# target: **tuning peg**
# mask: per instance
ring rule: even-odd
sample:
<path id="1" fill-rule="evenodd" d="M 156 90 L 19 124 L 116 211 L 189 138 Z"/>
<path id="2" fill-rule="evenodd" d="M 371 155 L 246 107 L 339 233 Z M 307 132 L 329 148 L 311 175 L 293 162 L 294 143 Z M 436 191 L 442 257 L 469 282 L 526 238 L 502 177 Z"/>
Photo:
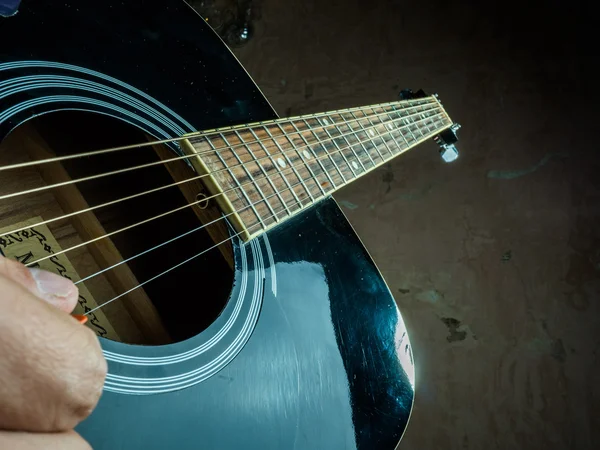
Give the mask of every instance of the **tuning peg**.
<path id="1" fill-rule="evenodd" d="M 451 127 L 443 131 L 439 134 L 434 137 L 434 142 L 440 146 L 440 154 L 443 160 L 447 163 L 453 162 L 458 158 L 459 154 L 458 150 L 454 144 L 458 141 L 457 132 L 461 127 L 459 123 L 454 123 Z"/>

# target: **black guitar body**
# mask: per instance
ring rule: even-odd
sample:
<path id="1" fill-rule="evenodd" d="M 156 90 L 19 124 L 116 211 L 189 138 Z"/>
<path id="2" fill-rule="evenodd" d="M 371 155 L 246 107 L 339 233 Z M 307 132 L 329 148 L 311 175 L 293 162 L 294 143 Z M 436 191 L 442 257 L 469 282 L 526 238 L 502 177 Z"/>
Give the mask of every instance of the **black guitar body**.
<path id="1" fill-rule="evenodd" d="M 185 341 L 161 346 L 136 346 L 100 339 L 110 366 L 105 391 L 95 412 L 76 429 L 98 450 L 103 449 L 381 449 L 394 449 L 407 424 L 414 398 L 414 368 L 408 335 L 397 306 L 377 268 L 333 199 L 329 198 L 247 244 L 234 240 L 235 269 L 232 293 L 222 313 L 205 331 Z M 108 2 L 25 0 L 15 16 L 0 18 L 0 139 L 29 118 L 57 110 L 78 109 L 117 117 L 160 139 L 176 137 L 191 131 L 276 118 L 276 113 L 226 46 L 188 5 L 179 1 L 150 1 Z M 193 279 L 180 280 L 189 284 L 190 298 L 172 299 L 180 304 L 182 314 L 202 283 L 210 283 L 210 277 L 200 273 Z M 0 0 L 5 16 L 15 0 Z"/>

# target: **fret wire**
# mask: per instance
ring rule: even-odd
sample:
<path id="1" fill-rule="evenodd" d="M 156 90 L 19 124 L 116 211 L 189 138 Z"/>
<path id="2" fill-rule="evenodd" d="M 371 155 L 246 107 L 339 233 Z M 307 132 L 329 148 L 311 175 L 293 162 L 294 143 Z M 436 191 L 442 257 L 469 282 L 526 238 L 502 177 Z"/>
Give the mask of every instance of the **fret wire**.
<path id="1" fill-rule="evenodd" d="M 430 131 L 428 127 L 427 126 L 425 121 L 419 128 L 419 130 L 421 134 L 421 136 L 424 136 L 423 129 L 424 128 L 426 127 L 430 133 Z M 424 119 L 426 118 L 422 117 L 420 118 Z"/>
<path id="2" fill-rule="evenodd" d="M 321 141 L 319 144 L 323 149 L 324 153 L 327 155 L 340 175 L 342 179 L 344 184 L 346 184 L 347 180 L 343 173 L 343 172 L 337 164 L 332 156 L 332 153 L 329 152 L 326 147 Z M 335 143 L 334 139 L 333 138 L 329 141 Z"/>
<path id="3" fill-rule="evenodd" d="M 428 132 L 431 132 L 430 128 L 427 125 L 428 120 L 425 120 L 429 118 L 430 117 L 425 114 L 425 111 L 421 111 L 420 114 L 420 118 L 425 122 L 423 122 L 419 125 L 418 126 L 419 132 L 421 133 L 421 137 L 422 136 L 426 135 L 423 132 L 423 128 L 427 128 Z"/>
<path id="4" fill-rule="evenodd" d="M 329 152 L 325 145 L 321 144 L 323 151 L 324 155 L 330 160 L 333 165 L 335 169 L 340 175 L 342 179 L 342 183 L 345 184 L 349 181 L 347 179 L 333 157 L 333 154 L 338 152 L 338 151 L 331 153 Z"/>
<path id="5" fill-rule="evenodd" d="M 313 196 L 307 183 L 305 183 L 306 180 L 302 177 L 300 175 L 295 166 L 291 160 L 288 156 L 286 151 L 283 155 L 292 169 L 296 176 L 301 182 L 303 187 L 307 191 L 308 195 L 312 202 L 312 203 L 316 203 L 316 198 Z M 294 141 L 289 140 L 286 135 L 286 139 L 290 143 L 292 148 L 289 150 L 295 149 L 296 147 L 293 142 Z M 278 123 L 278 127 L 281 132 L 285 134 L 285 132 L 282 127 Z M 314 182 L 318 185 L 318 182 Z"/>
<path id="6" fill-rule="evenodd" d="M 402 138 L 406 144 L 408 149 L 410 146 L 410 145 L 404 135 L 404 133 L 400 130 L 399 129 L 399 133 Z M 392 107 L 393 111 L 398 114 L 398 116 L 400 119 L 401 121 L 402 116 L 398 110 L 397 111 L 395 107 Z M 394 121 L 399 119 L 392 119 Z M 394 123 L 395 125 L 395 122 Z"/>
<path id="7" fill-rule="evenodd" d="M 387 159 L 382 154 L 379 150 L 379 149 L 377 145 L 373 145 L 374 149 L 375 147 L 376 152 L 382 160 L 382 161 L 386 161 Z M 358 123 L 361 127 L 361 128 L 369 140 L 369 135 L 367 131 L 361 123 L 359 118 Z M 370 123 L 372 122 L 368 119 L 368 115 L 363 111 L 364 117 L 362 118 L 366 118 Z M 371 108 L 374 114 L 375 113 L 373 109 Z"/>
<path id="8" fill-rule="evenodd" d="M 336 188 L 337 190 L 337 185 L 333 179 L 333 178 L 329 173 L 329 172 L 325 167 L 313 149 L 309 147 L 309 151 L 310 151 L 320 167 L 321 167 L 321 170 L 329 181 L 335 190 Z M 342 181 L 343 183 L 343 178 Z"/>
<path id="9" fill-rule="evenodd" d="M 408 118 L 408 116 L 407 115 L 404 119 L 407 126 L 408 131 L 412 136 L 414 141 L 417 142 L 418 140 L 411 129 L 411 125 L 415 124 L 414 123 L 414 121 L 412 121 L 408 122 Z M 406 123 L 407 121 L 408 123 L 407 125 Z"/>
<path id="10" fill-rule="evenodd" d="M 416 125 L 414 126 L 418 129 L 416 131 L 420 133 L 422 138 L 424 135 L 424 134 L 420 126 L 421 125 Z M 411 134 L 413 134 L 413 137 L 414 135 L 411 130 Z M 418 116 L 418 111 L 417 114 Z M 410 126 L 409 129 L 410 131 Z"/>
<path id="11" fill-rule="evenodd" d="M 247 194 L 240 184 L 236 176 L 234 176 L 225 161 L 220 154 L 220 152 L 217 152 L 214 145 L 212 144 L 211 139 L 206 139 L 211 148 L 213 148 L 214 152 L 228 172 L 240 190 L 253 211 L 261 225 L 262 225 L 263 229 L 267 228 L 258 212 L 254 206 L 254 204 L 250 200 Z"/>
<path id="12" fill-rule="evenodd" d="M 303 182 L 302 184 L 307 191 L 309 195 L 313 201 L 314 202 L 315 200 L 312 195 L 306 184 Z M 302 136 L 302 135 L 298 129 L 292 121 L 288 122 L 298 131 L 298 133 L 302 139 L 306 142 Z M 291 144 L 292 148 L 296 148 L 296 147 L 292 140 L 287 137 L 287 134 L 286 136 L 286 140 Z M 285 135 L 285 131 L 283 129 L 280 124 L 277 124 L 282 133 Z M 322 191 L 322 188 L 318 182 L 319 181 L 315 181 L 315 185 L 316 183 Z M 295 170 L 296 169 L 292 169 L 296 172 L 298 179 L 301 179 Z M 307 142 L 307 148 L 311 149 L 310 148 L 310 144 L 309 146 Z M 289 162 L 289 160 L 286 155 L 286 160 L 287 158 Z"/>
<path id="13" fill-rule="evenodd" d="M 357 131 L 354 130 L 350 124 L 350 121 L 346 121 L 345 124 L 351 131 L 354 135 L 355 138 L 356 136 L 357 141 L 361 146 L 365 152 L 370 157 L 364 143 L 359 138 Z M 360 158 L 356 152 L 354 148 L 354 144 L 350 147 L 351 151 L 358 160 L 363 169 L 364 173 L 367 170 L 365 166 Z M 349 143 L 349 139 L 345 139 L 348 143 Z M 352 114 L 354 118 L 355 116 L 351 113 L 349 114 Z"/>
<path id="14" fill-rule="evenodd" d="M 323 196 L 327 196 L 327 193 L 323 188 L 319 182 L 319 180 L 310 167 L 306 162 L 306 161 L 302 156 L 298 150 L 298 149 L 292 142 L 292 146 L 296 152 L 296 153 L 301 160 L 302 160 L 313 177 Z M 294 123 L 290 122 L 295 129 L 298 130 L 298 129 Z M 307 144 L 307 145 L 310 150 L 310 145 Z M 302 133 L 299 133 L 301 137 L 302 137 Z M 303 139 L 305 143 L 307 141 Z"/>
<path id="15" fill-rule="evenodd" d="M 381 143 L 375 145 L 378 149 L 381 145 L 383 143 L 389 152 L 393 157 L 393 153 L 385 141 L 381 138 L 381 134 L 379 130 L 378 131 L 378 126 L 383 125 L 385 129 L 385 124 L 382 120 L 379 124 L 374 123 L 369 114 L 365 113 L 365 117 L 369 124 L 369 130 L 371 131 L 372 141 L 374 144 L 376 139 L 380 139 Z M 389 160 L 389 157 L 384 157 L 385 161 Z M 375 114 L 374 110 L 370 110 Z M 374 133 L 377 132 L 377 135 Z M 380 151 L 380 155 L 382 155 L 381 153 Z"/>
<path id="16" fill-rule="evenodd" d="M 356 171 L 347 158 L 344 154 L 343 149 L 339 147 L 336 141 L 336 137 L 332 137 L 325 127 L 326 132 L 332 139 L 332 141 L 339 151 L 339 154 L 345 162 L 350 169 L 355 179 L 357 176 Z M 336 121 L 332 119 L 333 125 L 340 135 L 342 134 Z M 345 136 L 342 136 L 349 147 L 351 146 L 348 140 Z M 341 114 L 337 115 L 343 120 L 341 121 L 345 122 L 345 120 Z"/>
<path id="17" fill-rule="evenodd" d="M 426 119 L 424 123 L 423 121 L 422 127 L 428 128 L 427 129 L 428 133 L 432 132 L 431 131 L 431 130 L 427 125 L 427 124 L 428 121 Z M 421 117 L 424 119 L 428 118 L 428 116 L 426 116 L 424 112 L 422 112 Z"/>
<path id="18" fill-rule="evenodd" d="M 320 189 L 324 197 L 327 195 L 327 191 L 324 190 L 319 181 L 317 177 L 308 164 L 305 158 L 300 154 L 299 149 L 297 149 L 294 145 L 293 149 L 294 148 L 299 157 L 304 163 L 306 166 L 308 170 L 315 180 L 316 183 Z M 334 183 L 333 186 L 335 187 Z"/>
<path id="19" fill-rule="evenodd" d="M 356 172 L 358 169 L 355 170 L 353 165 L 350 162 L 344 153 L 344 149 L 339 146 L 335 140 L 337 136 L 332 136 L 327 129 L 328 128 L 323 127 L 326 133 L 332 138 L 331 140 L 338 150 L 340 155 L 346 164 L 350 168 L 350 172 L 352 172 L 352 176 L 355 178 L 357 177 Z M 342 134 L 338 125 L 335 120 L 331 117 L 333 124 L 333 128 L 334 126 L 338 133 Z M 347 136 L 342 136 L 348 145 L 350 147 L 350 143 L 346 137 Z M 344 117 L 340 114 L 338 114 L 344 123 L 345 121 Z"/>
<path id="20" fill-rule="evenodd" d="M 356 179 L 356 174 L 353 167 L 350 164 L 350 163 L 344 154 L 344 152 L 342 148 L 335 142 L 335 137 L 331 136 L 331 135 L 325 126 L 322 126 L 324 127 L 320 127 L 326 132 L 328 136 L 332 138 L 330 142 L 333 142 L 333 145 L 339 150 L 338 152 L 342 158 L 346 163 L 346 165 L 350 168 L 350 172 L 352 172 L 352 176 Z M 321 140 L 317 134 L 313 131 L 311 129 L 311 132 L 317 141 Z M 305 119 L 304 123 L 310 128 L 311 127 L 309 126 Z M 317 118 L 317 123 L 319 123 L 318 120 Z M 327 120 L 326 117 L 325 120 Z"/>
<path id="21" fill-rule="evenodd" d="M 402 115 L 402 114 L 404 110 L 400 109 L 398 112 L 400 117 L 400 122 L 403 123 L 403 127 L 412 135 L 412 139 L 415 143 L 416 141 L 416 137 L 412 132 L 410 129 L 412 122 L 409 121 L 410 115 Z M 406 132 L 403 135 L 404 139 L 407 143 L 407 145 L 411 145 L 408 141 L 405 136 Z"/>
<path id="22" fill-rule="evenodd" d="M 368 151 L 364 143 L 365 142 L 361 142 L 361 145 L 367 154 L 368 157 L 373 165 L 373 166 L 377 166 L 370 154 L 370 151 Z M 350 112 L 350 113 L 354 119 L 356 119 L 357 122 L 363 132 L 364 132 L 364 128 L 360 123 L 360 118 L 356 118 L 358 117 L 353 113 L 355 112 Z M 372 143 L 372 147 L 376 148 L 377 146 Z"/>
<path id="23" fill-rule="evenodd" d="M 390 148 L 385 140 L 381 135 L 380 131 L 378 130 L 377 125 L 373 123 L 370 117 L 366 117 L 369 122 L 373 127 L 371 129 L 375 128 L 380 138 L 387 149 L 390 153 L 390 155 L 394 156 L 394 153 Z M 381 124 L 385 124 L 382 119 L 380 123 Z M 391 132 L 392 131 L 390 129 L 390 135 L 394 136 Z"/>
<path id="24" fill-rule="evenodd" d="M 383 122 L 386 124 L 389 131 L 389 135 L 400 151 L 402 150 L 402 145 L 397 141 L 395 135 L 394 137 L 394 132 L 398 130 L 394 126 L 393 120 L 388 113 L 388 117 L 389 121 Z M 384 141 L 385 145 L 389 149 L 388 143 Z M 394 155 L 394 151 L 390 151 L 393 153 Z"/>
<path id="25" fill-rule="evenodd" d="M 292 194 L 299 204 L 303 205 L 295 191 L 288 182 L 287 177 L 283 177 L 282 171 L 278 163 L 274 160 L 272 156 L 269 151 L 269 156 L 273 164 L 277 169 L 281 177 L 290 190 Z M 277 140 L 270 131 L 268 126 L 264 126 L 265 129 L 272 140 L 275 144 L 279 151 L 280 151 L 283 155 L 284 151 L 280 145 Z M 280 126 L 279 129 L 283 132 Z"/>
<path id="26" fill-rule="evenodd" d="M 283 206 L 285 211 L 289 217 L 292 213 L 280 193 L 278 187 L 277 189 L 272 180 L 268 175 L 259 160 L 255 156 L 253 152 L 248 145 L 248 149 L 253 158 L 255 162 L 268 180 L 273 190 L 279 199 Z M 262 142 L 262 140 L 259 140 L 260 145 L 267 156 L 269 153 L 266 147 Z M 253 128 L 248 128 L 252 135 L 258 140 L 258 137 L 253 130 Z"/>
<path id="27" fill-rule="evenodd" d="M 280 221 L 277 215 L 267 199 L 265 194 L 261 187 L 256 181 L 252 175 L 246 164 L 245 165 L 239 156 L 238 157 L 237 152 L 232 150 L 232 152 L 240 164 L 243 164 L 244 170 L 248 175 L 249 178 L 253 183 L 256 187 L 257 192 L 262 196 L 268 208 L 271 212 L 275 218 L 276 223 Z M 253 159 L 256 159 L 252 153 L 249 147 L 246 145 L 244 140 L 237 130 L 233 130 L 235 134 L 240 141 L 245 147 L 246 151 L 250 154 Z M 227 145 L 231 146 L 231 145 L 224 135 L 221 132 L 221 136 Z"/>
<path id="28" fill-rule="evenodd" d="M 430 111 L 423 109 L 420 104 L 421 110 L 415 114 L 411 113 L 406 115 L 404 120 L 408 121 L 408 119 L 420 114 L 422 120 L 429 118 L 434 117 L 438 114 L 434 114 L 433 116 L 425 115 Z M 421 134 L 421 137 L 424 136 L 423 132 L 420 127 L 420 125 L 416 125 L 413 120 L 408 124 L 404 123 L 408 131 L 416 142 L 417 138 L 411 129 L 411 125 L 415 125 Z M 394 111 L 398 111 L 395 106 L 391 106 Z M 401 132 L 403 138 L 406 143 L 406 139 Z M 407 111 L 404 107 L 401 111 Z M 429 127 L 427 129 L 431 131 Z"/>
<path id="29" fill-rule="evenodd" d="M 329 170 L 327 170 L 321 161 L 321 157 L 320 159 L 315 152 L 315 150 L 309 145 L 307 145 L 308 150 L 310 151 L 321 168 L 321 170 L 325 175 L 331 184 L 334 188 L 335 189 L 337 189 L 337 185 L 329 173 Z M 343 175 L 342 178 L 342 183 L 346 182 L 345 181 Z M 320 143 L 318 143 L 318 145 L 323 145 Z M 295 127 L 293 127 L 297 129 L 299 128 Z"/>
<path id="30" fill-rule="evenodd" d="M 430 128 L 427 124 L 427 122 L 426 120 L 423 124 L 423 126 L 427 128 L 427 129 L 430 134 L 431 130 Z M 424 119 L 430 117 L 425 115 L 425 113 L 424 111 L 421 115 L 421 116 L 425 116 L 426 117 L 421 117 Z"/>
<path id="31" fill-rule="evenodd" d="M 371 116 L 367 115 L 367 119 L 369 122 L 370 127 L 369 128 L 370 133 L 371 131 L 371 136 L 373 136 L 373 141 L 376 137 L 375 134 L 375 129 L 380 138 L 381 138 L 381 134 L 377 128 L 378 125 L 374 123 L 371 119 Z M 387 149 L 390 155 L 394 157 L 394 153 L 387 144 L 387 142 L 383 139 L 381 139 L 381 140 Z M 378 118 L 380 114 L 376 114 L 374 110 L 372 109 L 371 110 Z M 386 161 L 390 159 L 387 155 L 386 157 L 384 157 Z M 389 113 L 390 112 L 386 111 L 386 114 L 389 118 Z M 380 145 L 377 145 L 378 150 L 379 149 Z M 383 155 L 380 151 L 379 154 L 383 156 Z M 384 122 L 382 121 L 379 123 L 381 124 Z"/>
<path id="32" fill-rule="evenodd" d="M 402 144 L 398 142 L 394 134 L 395 131 L 399 131 L 395 128 L 395 124 L 393 123 L 393 119 L 388 113 L 388 118 L 391 122 L 387 122 L 388 126 L 388 128 L 390 131 L 390 135 L 392 139 L 396 145 L 399 150 L 402 151 Z"/>

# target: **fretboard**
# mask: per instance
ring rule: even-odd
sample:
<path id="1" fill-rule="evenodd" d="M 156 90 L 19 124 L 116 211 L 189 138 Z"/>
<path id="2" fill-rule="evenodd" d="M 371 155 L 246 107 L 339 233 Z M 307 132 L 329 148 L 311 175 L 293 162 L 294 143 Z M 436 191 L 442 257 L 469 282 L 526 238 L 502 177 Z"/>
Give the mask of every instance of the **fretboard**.
<path id="1" fill-rule="evenodd" d="M 198 172 L 209 175 L 206 185 L 218 201 L 224 213 L 230 216 L 231 222 L 244 240 L 249 240 L 324 198 L 354 180 L 451 126 L 452 122 L 435 96 L 348 109 L 207 131 L 189 136 L 183 143 L 184 152 L 197 155 L 192 162 Z"/>

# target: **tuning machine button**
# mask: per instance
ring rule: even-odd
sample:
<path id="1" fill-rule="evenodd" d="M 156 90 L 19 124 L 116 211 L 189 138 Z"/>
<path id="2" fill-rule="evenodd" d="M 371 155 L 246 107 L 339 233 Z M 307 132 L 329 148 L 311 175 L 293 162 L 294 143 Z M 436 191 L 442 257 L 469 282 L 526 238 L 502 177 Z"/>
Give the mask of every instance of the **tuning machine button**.
<path id="1" fill-rule="evenodd" d="M 440 154 L 443 160 L 447 163 L 453 162 L 458 158 L 459 154 L 458 150 L 455 145 L 458 140 L 457 133 L 458 129 L 461 127 L 459 123 L 454 123 L 451 127 L 443 131 L 439 134 L 434 137 L 433 139 L 440 148 Z"/>

